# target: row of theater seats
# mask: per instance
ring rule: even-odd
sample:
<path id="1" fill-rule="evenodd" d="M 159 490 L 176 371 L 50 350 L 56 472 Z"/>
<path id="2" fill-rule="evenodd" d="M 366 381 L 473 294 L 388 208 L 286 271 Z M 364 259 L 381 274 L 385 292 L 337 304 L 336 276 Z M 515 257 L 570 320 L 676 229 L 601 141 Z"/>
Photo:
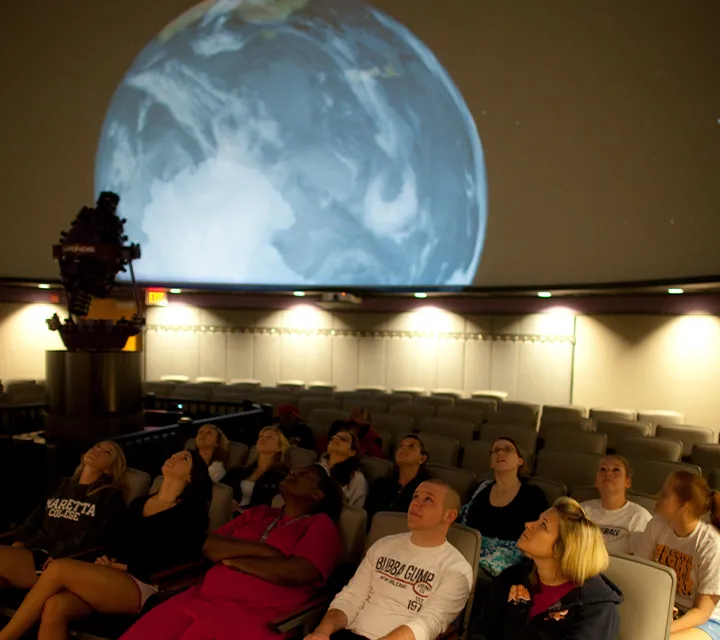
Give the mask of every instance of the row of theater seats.
<path id="1" fill-rule="evenodd" d="M 0 383 L 0 407 L 5 406 L 17 406 L 31 404 L 44 403 L 46 400 L 46 389 L 44 381 L 28 380 L 7 380 Z"/>

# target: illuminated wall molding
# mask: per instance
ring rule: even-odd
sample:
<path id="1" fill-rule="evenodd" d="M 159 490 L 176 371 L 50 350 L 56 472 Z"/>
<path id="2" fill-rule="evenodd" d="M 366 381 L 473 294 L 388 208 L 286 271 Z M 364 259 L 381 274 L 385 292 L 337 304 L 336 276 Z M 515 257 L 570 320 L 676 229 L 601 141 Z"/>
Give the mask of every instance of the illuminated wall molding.
<path id="1" fill-rule="evenodd" d="M 328 337 L 371 338 L 419 339 L 529 343 L 562 343 L 575 344 L 575 337 L 571 335 L 563 335 L 512 333 L 449 332 L 390 330 L 363 331 L 348 329 L 303 329 L 276 327 L 251 327 L 216 325 L 167 325 L 149 324 L 146 328 L 147 332 L 170 333 L 231 334 L 297 336 Z"/>

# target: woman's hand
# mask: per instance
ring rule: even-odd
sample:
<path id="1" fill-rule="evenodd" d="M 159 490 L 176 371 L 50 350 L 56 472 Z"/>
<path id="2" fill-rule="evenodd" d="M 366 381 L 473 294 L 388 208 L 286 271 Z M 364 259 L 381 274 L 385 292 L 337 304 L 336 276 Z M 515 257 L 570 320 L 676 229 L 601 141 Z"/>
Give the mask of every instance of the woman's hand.
<path id="1" fill-rule="evenodd" d="M 14 541 L 11 546 L 15 548 L 25 548 L 25 544 L 19 541 Z"/>
<path id="2" fill-rule="evenodd" d="M 104 555 L 96 559 L 95 564 L 96 564 L 120 571 L 126 572 L 128 568 L 127 564 L 118 563 L 116 559 L 112 559 L 105 555 Z"/>
<path id="3" fill-rule="evenodd" d="M 243 508 L 237 500 L 233 500 L 232 505 L 233 503 L 233 511 L 236 512 L 242 513 L 243 509 Z"/>
<path id="4" fill-rule="evenodd" d="M 104 555 L 102 556 L 97 558 L 95 562 L 95 564 L 102 566 L 109 567 L 111 567 L 112 563 L 112 561 L 108 556 Z"/>

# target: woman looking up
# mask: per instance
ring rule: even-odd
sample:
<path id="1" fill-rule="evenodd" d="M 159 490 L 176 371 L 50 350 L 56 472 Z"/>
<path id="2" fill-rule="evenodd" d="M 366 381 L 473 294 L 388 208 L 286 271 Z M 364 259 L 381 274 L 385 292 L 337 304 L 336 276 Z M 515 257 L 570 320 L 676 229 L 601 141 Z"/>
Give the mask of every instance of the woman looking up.
<path id="1" fill-rule="evenodd" d="M 351 430 L 339 430 L 331 437 L 327 447 L 327 453 L 322 456 L 319 463 L 340 486 L 345 498 L 345 504 L 354 507 L 360 508 L 364 506 L 368 490 L 368 483 L 361 471 L 358 458 L 359 452 L 359 445 L 357 437 Z"/>
<path id="2" fill-rule="evenodd" d="M 226 467 L 228 459 L 229 442 L 226 436 L 217 426 L 210 424 L 205 424 L 200 427 L 196 435 L 195 441 L 196 449 L 208 467 L 210 477 L 213 482 L 220 482 L 226 474 Z"/>

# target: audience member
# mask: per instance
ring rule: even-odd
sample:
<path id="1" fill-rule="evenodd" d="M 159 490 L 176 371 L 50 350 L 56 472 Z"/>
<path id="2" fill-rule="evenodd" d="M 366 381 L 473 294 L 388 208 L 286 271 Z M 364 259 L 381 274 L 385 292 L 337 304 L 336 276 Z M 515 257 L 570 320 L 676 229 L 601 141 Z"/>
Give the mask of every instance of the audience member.
<path id="1" fill-rule="evenodd" d="M 216 563 L 199 584 L 158 606 L 144 616 L 122 637 L 126 640 L 177 640 L 181 639 L 206 640 L 275 640 L 278 636 L 269 625 L 271 620 L 292 611 L 313 597 L 334 570 L 343 552 L 342 542 L 336 523 L 342 508 L 342 495 L 337 485 L 318 464 L 290 472 L 281 483 L 281 494 L 286 502 L 283 510 L 262 505 L 248 509 L 207 539 L 204 549 L 206 556 Z"/>
<path id="2" fill-rule="evenodd" d="M 350 506 L 360 508 L 364 506 L 368 490 L 368 483 L 360 469 L 358 440 L 354 432 L 347 430 L 339 430 L 331 437 L 327 447 L 327 453 L 320 458 L 320 465 L 324 467 L 329 474 L 340 486 L 343 492 L 346 504 Z"/>
<path id="3" fill-rule="evenodd" d="M 234 506 L 236 511 L 263 504 L 270 506 L 274 497 L 279 493 L 279 485 L 288 473 L 287 460 L 290 444 L 278 427 L 270 426 L 262 429 L 259 434 L 256 445 L 257 457 L 255 461 L 246 466 L 230 470 L 223 482 L 233 489 L 234 497 Z"/>
<path id="4" fill-rule="evenodd" d="M 370 412 L 361 406 L 352 407 L 348 420 L 347 428 L 355 432 L 358 437 L 361 455 L 367 455 L 377 457 L 383 457 L 382 444 L 382 440 L 379 435 L 373 428 L 371 423 L 372 419 Z"/>
<path id="5" fill-rule="evenodd" d="M 370 488 L 365 506 L 368 518 L 369 529 L 373 515 L 380 511 L 386 511 L 407 512 L 417 487 L 423 482 L 430 478 L 426 466 L 429 457 L 421 438 L 414 434 L 409 434 L 400 441 L 395 453 L 395 463 L 392 477 L 379 478 L 373 482 Z"/>
<path id="6" fill-rule="evenodd" d="M 603 458 L 599 465 L 594 485 L 599 491 L 601 498 L 586 501 L 581 504 L 587 516 L 597 524 L 603 533 L 607 549 L 611 553 L 631 553 L 635 543 L 653 516 L 644 507 L 626 499 L 626 491 L 631 487 L 632 471 L 629 463 L 623 456 L 610 455 Z"/>
<path id="7" fill-rule="evenodd" d="M 195 442 L 196 448 L 200 455 L 207 465 L 210 477 L 213 482 L 220 482 L 226 474 L 226 467 L 228 460 L 229 443 L 227 438 L 223 432 L 216 426 L 211 424 L 205 424 L 200 427 L 196 435 Z"/>
<path id="8" fill-rule="evenodd" d="M 124 454 L 118 445 L 111 441 L 104 441 L 96 445 L 83 455 L 81 463 L 71 478 L 63 481 L 57 490 L 47 499 L 46 503 L 38 507 L 15 533 L 15 541 L 11 547 L 0 545 L 0 587 L 11 587 L 27 589 L 33 586 L 42 572 L 54 559 L 73 554 L 85 549 L 104 544 L 125 510 L 124 496 L 126 464 Z"/>
<path id="9" fill-rule="evenodd" d="M 149 597 L 158 591 L 157 586 L 150 584 L 151 575 L 200 556 L 208 525 L 208 510 L 213 486 L 205 462 L 195 450 L 175 453 L 162 467 L 163 482 L 157 494 L 137 498 L 130 506 L 116 537 L 107 554 L 98 558 L 94 564 L 67 558 L 53 561 L 32 588 L 10 622 L 0 634 L 1 640 L 17 640 L 40 619 L 39 638 L 68 638 L 68 623 L 96 611 L 107 614 L 133 614 L 140 611 Z"/>
<path id="10" fill-rule="evenodd" d="M 675 571 L 677 578 L 675 601 L 677 615 L 671 626 L 671 639 L 676 640 L 720 640 L 720 553 L 720 495 L 711 490 L 704 478 L 685 471 L 678 471 L 668 477 L 658 497 L 656 515 L 647 526 L 635 550 L 635 555 L 669 567 Z"/>
<path id="11" fill-rule="evenodd" d="M 536 520 L 548 506 L 544 493 L 539 487 L 527 483 L 524 478 L 525 461 L 515 442 L 506 436 L 495 439 L 490 452 L 494 480 L 482 482 L 470 500 L 461 511 L 460 522 L 478 530 L 482 535 L 480 567 L 491 576 L 496 576 L 506 568 L 522 561 L 524 557 L 515 544 L 523 532 L 526 522 Z"/>
<path id="12" fill-rule="evenodd" d="M 600 573 L 607 568 L 609 559 L 600 529 L 587 517 L 578 503 L 569 498 L 561 498 L 535 522 L 529 522 L 518 542 L 518 548 L 532 560 L 506 569 L 497 579 L 483 608 L 481 617 L 473 627 L 471 638 L 480 640 L 617 640 L 619 629 L 618 604 L 622 603 L 622 593 Z"/>
<path id="13" fill-rule="evenodd" d="M 391 638 L 399 640 L 433 640 L 446 631 L 465 606 L 472 588 L 473 570 L 460 552 L 447 541 L 447 532 L 457 515 L 460 504 L 458 493 L 443 481 L 429 480 L 418 486 L 410 505 L 407 522 L 410 532 L 384 537 L 372 545 L 351 581 L 331 603 L 329 610 L 313 633 L 306 636 L 305 640 L 352 639 L 368 639 Z"/>
<path id="14" fill-rule="evenodd" d="M 315 450 L 315 437 L 311 428 L 306 424 L 300 420 L 299 413 L 297 407 L 290 405 L 283 405 L 278 410 L 278 426 L 291 445 L 306 449 Z"/>

